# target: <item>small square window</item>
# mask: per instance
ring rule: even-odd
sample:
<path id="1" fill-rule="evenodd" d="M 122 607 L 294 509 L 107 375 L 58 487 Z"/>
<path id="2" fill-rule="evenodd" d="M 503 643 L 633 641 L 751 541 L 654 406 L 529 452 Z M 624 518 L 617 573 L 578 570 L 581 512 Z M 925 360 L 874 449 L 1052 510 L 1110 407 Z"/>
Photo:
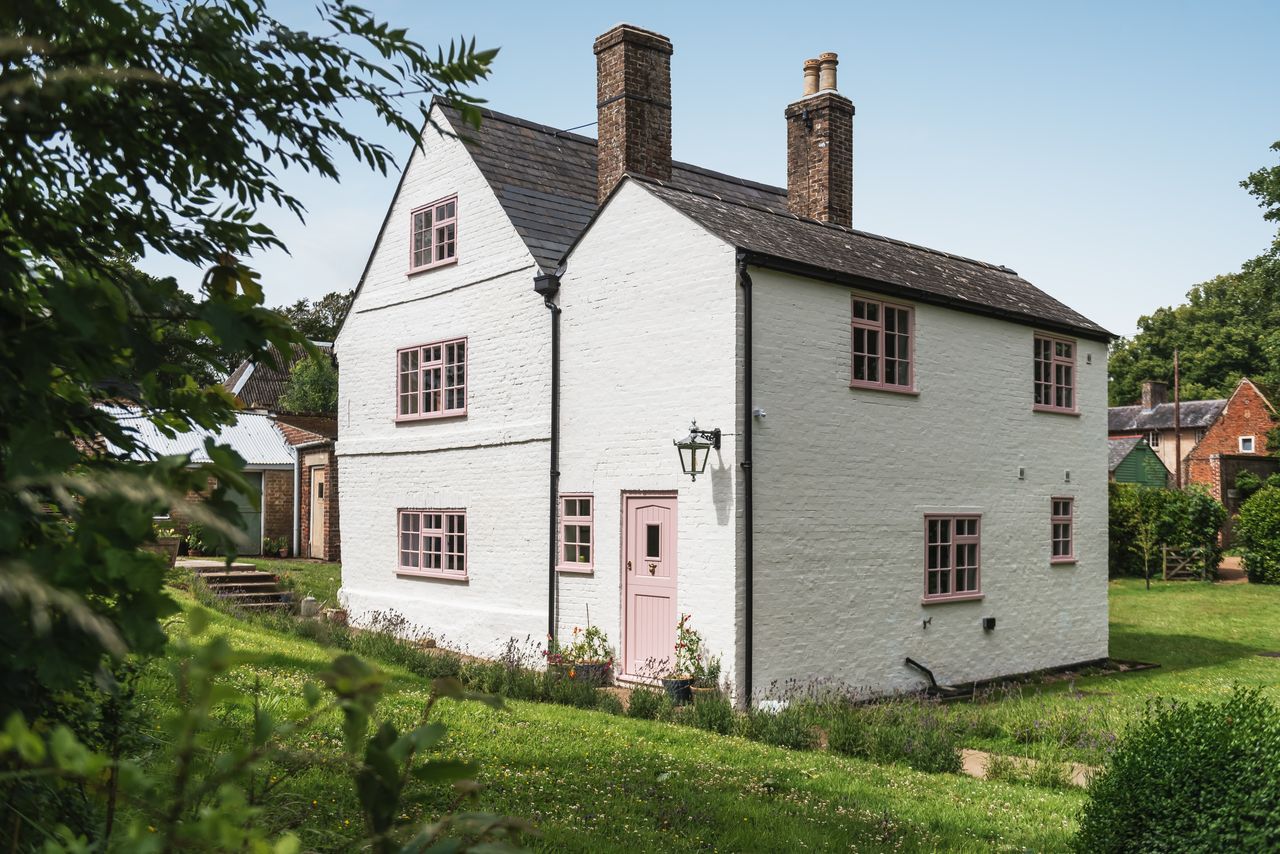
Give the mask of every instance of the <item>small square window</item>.
<path id="1" fill-rule="evenodd" d="M 411 211 L 410 260 L 409 272 L 413 273 L 457 261 L 457 197 L 453 196 Z"/>
<path id="2" fill-rule="evenodd" d="M 592 571 L 595 547 L 593 533 L 593 500 L 591 495 L 567 495 L 561 497 L 561 515 L 560 532 L 561 538 L 559 570 L 563 572 L 581 572 L 588 573 Z"/>
<path id="3" fill-rule="evenodd" d="M 1255 453 L 1255 437 L 1251 436 L 1241 436 L 1239 439 L 1239 451 L 1242 453 Z"/>

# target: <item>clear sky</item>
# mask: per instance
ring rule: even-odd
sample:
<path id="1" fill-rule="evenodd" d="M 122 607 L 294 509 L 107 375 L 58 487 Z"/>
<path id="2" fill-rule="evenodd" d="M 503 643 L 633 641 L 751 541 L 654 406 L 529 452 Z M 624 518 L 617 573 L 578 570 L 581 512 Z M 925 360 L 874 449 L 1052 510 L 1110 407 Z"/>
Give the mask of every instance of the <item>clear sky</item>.
<path id="1" fill-rule="evenodd" d="M 501 47 L 492 77 L 476 90 L 495 109 L 565 129 L 595 121 L 594 37 L 622 20 L 662 32 L 672 39 L 674 158 L 759 181 L 785 185 L 784 106 L 801 94 L 801 61 L 826 50 L 839 52 L 839 89 L 856 104 L 854 227 L 1012 267 L 1036 285 L 1117 333 L 1131 334 L 1140 315 L 1181 300 L 1188 288 L 1263 252 L 1275 230 L 1238 183 L 1248 172 L 1276 161 L 1268 146 L 1280 138 L 1280 2 L 871 3 L 824 0 L 804 3 L 592 2 L 364 2 L 426 45 L 474 33 L 480 46 Z M 349 162 L 340 187 L 297 173 L 285 178 L 311 212 L 305 225 L 280 212 L 267 217 L 293 252 L 255 258 L 272 304 L 353 287 L 358 279 L 396 183 Z M 275 1 L 271 11 L 292 23 L 307 24 L 312 3 Z M 412 145 L 370 122 L 367 131 L 404 156 Z M 150 258 L 143 265 L 193 284 L 199 276 Z"/>

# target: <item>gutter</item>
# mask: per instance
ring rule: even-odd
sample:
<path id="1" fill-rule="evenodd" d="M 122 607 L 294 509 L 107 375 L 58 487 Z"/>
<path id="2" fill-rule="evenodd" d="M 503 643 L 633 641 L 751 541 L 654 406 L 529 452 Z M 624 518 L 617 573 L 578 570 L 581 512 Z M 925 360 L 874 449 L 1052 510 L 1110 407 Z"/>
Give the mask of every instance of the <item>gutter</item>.
<path id="1" fill-rule="evenodd" d="M 743 606 L 744 632 L 743 699 L 748 708 L 752 703 L 754 600 L 754 527 L 752 461 L 754 412 L 753 407 L 752 280 L 747 270 L 747 254 L 740 251 L 737 255 L 737 275 L 743 290 L 743 336 L 744 356 L 742 377 L 743 415 L 741 462 L 743 485 L 744 523 L 744 601 Z"/>
<path id="2" fill-rule="evenodd" d="M 552 300 L 559 294 L 560 278 L 564 269 L 563 265 L 553 273 L 543 273 L 534 277 L 534 289 L 536 294 L 543 297 L 545 306 L 550 311 L 551 327 L 551 390 L 548 530 L 548 591 L 547 595 L 548 621 L 548 651 L 556 639 L 557 552 L 557 535 L 560 427 L 560 322 L 561 308 Z"/>

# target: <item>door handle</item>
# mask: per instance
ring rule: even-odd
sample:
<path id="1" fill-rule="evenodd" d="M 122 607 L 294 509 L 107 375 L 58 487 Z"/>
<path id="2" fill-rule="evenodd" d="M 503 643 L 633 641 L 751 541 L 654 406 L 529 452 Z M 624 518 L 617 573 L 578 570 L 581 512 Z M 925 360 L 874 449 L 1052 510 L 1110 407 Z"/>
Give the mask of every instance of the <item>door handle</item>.
<path id="1" fill-rule="evenodd" d="M 631 560 L 627 560 L 626 565 L 626 571 L 631 572 L 633 568 Z"/>
<path id="2" fill-rule="evenodd" d="M 650 574 L 653 575 L 656 573 L 656 563 L 649 563 L 648 566 Z"/>

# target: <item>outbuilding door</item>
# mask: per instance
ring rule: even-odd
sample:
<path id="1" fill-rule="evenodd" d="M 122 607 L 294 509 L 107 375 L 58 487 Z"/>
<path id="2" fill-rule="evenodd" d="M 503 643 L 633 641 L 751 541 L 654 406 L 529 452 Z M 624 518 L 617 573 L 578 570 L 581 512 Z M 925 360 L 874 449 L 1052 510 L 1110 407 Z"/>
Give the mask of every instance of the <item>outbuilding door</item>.
<path id="1" fill-rule="evenodd" d="M 252 487 L 257 498 L 258 507 L 254 507 L 250 499 L 234 489 L 228 489 L 228 494 L 239 510 L 242 527 L 246 534 L 247 542 L 244 553 L 252 555 L 262 554 L 262 503 L 263 473 L 247 471 L 242 474 Z"/>
<path id="2" fill-rule="evenodd" d="M 678 615 L 677 606 L 677 500 L 675 496 L 623 495 L 623 635 L 623 672 L 628 675 L 653 677 L 659 675 L 672 663 Z"/>
<path id="3" fill-rule="evenodd" d="M 325 468 L 321 466 L 315 466 L 310 469 L 311 478 L 309 528 L 309 555 L 314 558 L 322 558 L 326 556 L 325 532 L 326 498 Z"/>

